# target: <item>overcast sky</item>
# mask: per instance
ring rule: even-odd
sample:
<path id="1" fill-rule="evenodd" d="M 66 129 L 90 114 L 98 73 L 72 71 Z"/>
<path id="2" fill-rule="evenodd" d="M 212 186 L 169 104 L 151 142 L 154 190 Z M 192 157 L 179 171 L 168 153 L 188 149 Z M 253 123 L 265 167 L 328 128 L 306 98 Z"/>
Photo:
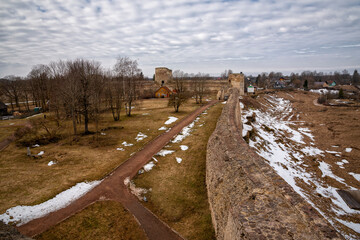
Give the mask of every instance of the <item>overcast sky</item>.
<path id="1" fill-rule="evenodd" d="M 201 72 L 217 75 L 227 69 L 248 74 L 273 71 L 280 71 L 284 73 L 314 70 L 327 72 L 348 69 L 351 73 L 356 68 L 360 70 L 360 0 L 257 0 L 226 1 L 178 0 L 157 1 L 153 0 L 39 0 L 0 0 L 0 77 L 11 74 L 26 76 L 33 65 L 44 64 L 61 59 L 85 58 L 100 61 L 105 68 L 112 68 L 118 56 L 126 56 L 138 60 L 139 66 L 146 76 L 152 76 L 156 67 L 162 66 L 194 73 Z"/>

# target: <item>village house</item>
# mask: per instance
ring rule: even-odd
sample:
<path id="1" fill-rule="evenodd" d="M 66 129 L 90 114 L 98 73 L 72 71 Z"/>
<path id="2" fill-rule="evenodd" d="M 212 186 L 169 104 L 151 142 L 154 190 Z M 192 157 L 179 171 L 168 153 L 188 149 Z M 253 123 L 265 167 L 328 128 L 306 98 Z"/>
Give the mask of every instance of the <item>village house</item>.
<path id="1" fill-rule="evenodd" d="M 169 88 L 165 86 L 161 86 L 155 93 L 155 97 L 158 98 L 166 98 L 170 97 L 171 93 L 172 95 L 173 93 Z"/>

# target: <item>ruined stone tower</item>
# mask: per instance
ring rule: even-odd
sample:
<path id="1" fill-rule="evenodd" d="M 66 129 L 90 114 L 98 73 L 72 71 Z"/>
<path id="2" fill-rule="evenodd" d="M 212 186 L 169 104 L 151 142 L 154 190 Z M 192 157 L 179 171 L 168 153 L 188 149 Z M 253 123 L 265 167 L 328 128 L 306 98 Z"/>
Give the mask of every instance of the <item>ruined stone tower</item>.
<path id="1" fill-rule="evenodd" d="M 244 74 L 242 72 L 239 74 L 229 74 L 228 80 L 231 87 L 237 88 L 240 92 L 240 95 L 244 95 Z"/>
<path id="2" fill-rule="evenodd" d="M 162 86 L 167 84 L 168 81 L 172 79 L 172 70 L 165 67 L 158 67 L 156 68 L 155 69 L 155 82 Z"/>

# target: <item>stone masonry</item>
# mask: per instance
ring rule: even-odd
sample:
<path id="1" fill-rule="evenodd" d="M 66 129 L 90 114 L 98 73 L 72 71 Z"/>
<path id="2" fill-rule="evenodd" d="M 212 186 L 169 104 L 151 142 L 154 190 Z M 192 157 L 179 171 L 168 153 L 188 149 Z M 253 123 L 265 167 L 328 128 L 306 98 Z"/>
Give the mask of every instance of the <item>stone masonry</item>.
<path id="1" fill-rule="evenodd" d="M 217 240 L 257 239 L 306 239 L 310 240 L 325 239 L 344 239 L 322 216 L 299 195 L 267 164 L 265 160 L 255 153 L 242 138 L 241 112 L 239 104 L 239 91 L 234 88 L 229 90 L 231 95 L 223 109 L 215 130 L 208 141 L 207 154 L 206 179 L 210 207 Z"/>
<path id="2" fill-rule="evenodd" d="M 229 74 L 228 80 L 231 86 L 238 89 L 240 91 L 240 95 L 244 95 L 244 74 L 242 73 L 238 73 L 240 74 Z"/>
<path id="3" fill-rule="evenodd" d="M 155 82 L 160 85 L 166 85 L 168 81 L 172 79 L 172 70 L 165 67 L 158 67 L 156 68 L 155 69 Z"/>

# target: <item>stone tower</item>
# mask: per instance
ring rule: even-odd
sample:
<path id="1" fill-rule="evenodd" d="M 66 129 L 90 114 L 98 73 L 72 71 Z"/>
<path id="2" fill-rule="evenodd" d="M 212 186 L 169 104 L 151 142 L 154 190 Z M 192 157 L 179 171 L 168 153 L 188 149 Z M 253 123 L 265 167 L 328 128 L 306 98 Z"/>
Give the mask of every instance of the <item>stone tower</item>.
<path id="1" fill-rule="evenodd" d="M 231 87 L 237 88 L 240 92 L 240 95 L 244 95 L 244 74 L 242 72 L 239 74 L 229 74 L 228 80 Z"/>
<path id="2" fill-rule="evenodd" d="M 162 86 L 167 84 L 168 81 L 172 79 L 172 70 L 165 67 L 158 67 L 156 68 L 155 69 L 155 82 Z"/>

